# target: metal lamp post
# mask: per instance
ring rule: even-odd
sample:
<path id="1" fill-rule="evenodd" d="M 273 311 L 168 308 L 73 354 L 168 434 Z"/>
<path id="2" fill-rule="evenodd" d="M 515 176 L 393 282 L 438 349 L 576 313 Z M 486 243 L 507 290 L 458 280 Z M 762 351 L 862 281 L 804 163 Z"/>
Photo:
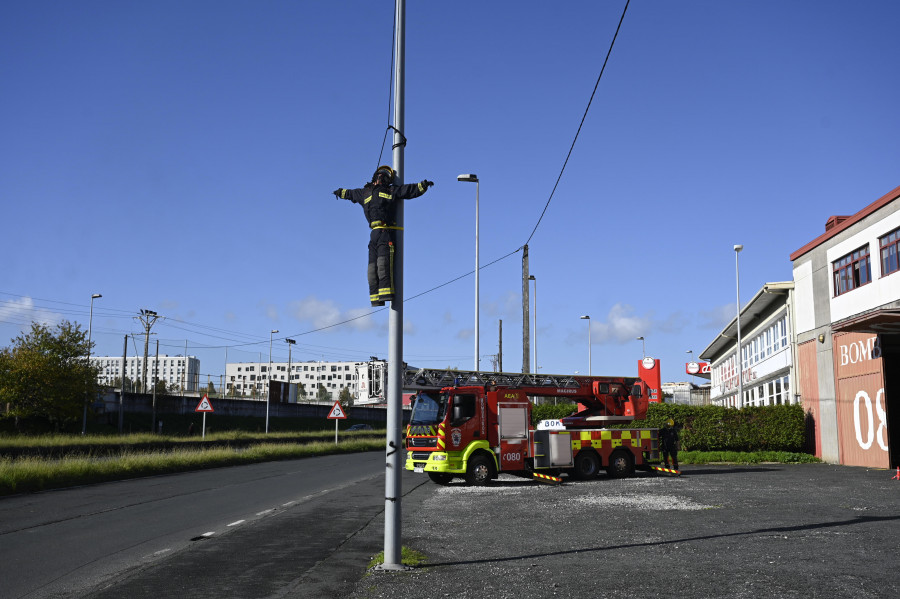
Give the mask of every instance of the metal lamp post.
<path id="1" fill-rule="evenodd" d="M 741 338 L 740 315 L 741 311 L 740 302 L 739 263 L 739 254 L 743 249 L 743 245 L 737 244 L 733 246 L 735 254 L 736 274 L 736 290 L 737 308 L 736 313 L 737 335 L 737 344 L 735 352 L 736 368 L 738 379 L 738 397 L 736 403 L 736 407 L 740 408 L 743 404 L 743 368 L 741 356 Z"/>
<path id="2" fill-rule="evenodd" d="M 476 183 L 475 222 L 475 370 L 480 371 L 480 352 L 479 348 L 480 334 L 479 311 L 479 287 L 480 273 L 479 250 L 479 187 L 480 183 L 476 174 L 462 174 L 458 176 L 458 181 L 465 182 L 472 182 Z"/>
<path id="3" fill-rule="evenodd" d="M 292 339 L 286 338 L 285 341 L 289 346 L 289 351 L 288 374 L 288 402 L 290 402 L 290 397 L 292 381 L 292 374 L 291 367 L 292 363 L 291 358 L 291 350 L 296 341 Z"/>
<path id="4" fill-rule="evenodd" d="M 89 351 L 88 354 L 88 366 L 90 366 L 90 361 L 92 350 L 91 346 L 92 330 L 93 299 L 102 298 L 102 294 L 92 294 L 91 298 L 90 307 L 89 325 L 88 346 Z M 87 401 L 87 396 L 85 399 L 83 409 L 83 422 L 82 435 L 86 434 Z"/>
<path id="5" fill-rule="evenodd" d="M 271 330 L 270 335 L 269 361 L 266 382 L 267 387 L 266 392 L 266 409 L 265 432 L 267 434 L 269 430 L 269 411 L 270 397 L 271 379 L 272 357 L 272 345 L 273 335 L 279 332 L 279 330 Z"/>
<path id="6" fill-rule="evenodd" d="M 640 336 L 635 339 L 641 341 L 642 345 L 642 358 L 646 357 L 645 346 L 645 340 L 643 336 Z"/>
<path id="7" fill-rule="evenodd" d="M 692 396 L 693 390 L 694 374 L 691 374 L 691 378 L 689 382 L 691 386 L 690 385 L 689 392 L 689 403 L 693 405 Z M 693 354 L 693 350 L 686 350 L 685 354 L 686 352 L 690 357 L 690 363 L 692 364 L 694 363 Z"/>
<path id="8" fill-rule="evenodd" d="M 589 356 L 589 376 L 593 375 L 592 374 L 592 358 L 591 351 L 592 353 L 591 340 L 591 336 L 590 315 L 582 315 L 579 319 L 584 319 L 588 321 L 588 334 Z"/>

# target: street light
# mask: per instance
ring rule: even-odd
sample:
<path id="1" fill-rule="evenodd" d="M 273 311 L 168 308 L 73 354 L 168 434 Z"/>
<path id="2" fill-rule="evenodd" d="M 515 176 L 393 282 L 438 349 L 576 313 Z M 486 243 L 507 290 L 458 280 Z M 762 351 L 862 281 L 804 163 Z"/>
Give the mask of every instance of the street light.
<path id="1" fill-rule="evenodd" d="M 741 311 L 740 302 L 739 263 L 739 254 L 743 249 L 743 245 L 737 244 L 733 246 L 735 254 L 736 274 L 736 289 L 737 307 L 736 311 L 737 335 L 737 344 L 735 352 L 736 368 L 738 376 L 738 395 L 736 407 L 740 408 L 743 404 L 743 368 L 741 356 L 741 338 L 740 315 Z"/>
<path id="2" fill-rule="evenodd" d="M 533 339 L 534 366 L 533 370 L 536 375 L 538 373 L 537 350 L 537 344 L 536 340 L 537 334 L 536 302 L 536 279 L 534 275 L 530 275 L 528 280 L 534 281 L 534 309 L 533 313 L 534 331 Z"/>
<path id="3" fill-rule="evenodd" d="M 289 351 L 288 374 L 288 402 L 290 402 L 291 382 L 292 378 L 291 365 L 291 353 L 292 345 L 296 344 L 296 341 L 292 339 L 286 338 L 285 341 L 289 346 Z"/>
<path id="4" fill-rule="evenodd" d="M 270 400 L 271 380 L 272 358 L 272 337 L 274 334 L 279 332 L 279 330 L 271 330 L 270 335 L 269 362 L 266 380 L 267 385 L 266 402 L 266 410 L 265 433 L 268 434 L 269 424 L 269 408 Z"/>
<path id="5" fill-rule="evenodd" d="M 591 349 L 592 351 L 591 344 L 591 336 L 590 315 L 582 315 L 579 319 L 584 319 L 588 321 L 588 334 L 589 356 L 589 376 L 593 375 L 592 374 L 592 360 Z"/>
<path id="6" fill-rule="evenodd" d="M 645 341 L 643 336 L 640 336 L 635 339 L 642 342 L 642 357 L 646 357 L 645 346 Z"/>
<path id="7" fill-rule="evenodd" d="M 689 403 L 693 404 L 692 399 L 692 393 L 693 389 L 692 388 L 695 374 L 691 373 L 691 380 L 688 382 L 692 385 L 689 389 Z M 694 364 L 693 354 L 693 350 L 686 350 L 685 354 L 686 353 L 690 355 L 690 364 Z"/>
<path id="8" fill-rule="evenodd" d="M 457 181 L 464 182 L 472 182 L 476 183 L 475 224 L 475 370 L 480 371 L 480 353 L 479 346 L 480 334 L 479 311 L 479 281 L 480 277 L 479 246 L 479 180 L 476 174 L 460 174 Z"/>
<path id="9" fill-rule="evenodd" d="M 88 347 L 89 351 L 88 356 L 88 366 L 90 366 L 91 351 L 92 323 L 93 304 L 93 300 L 103 296 L 100 294 L 92 294 L 91 298 L 90 307 L 89 326 Z M 85 398 L 83 409 L 83 422 L 82 435 L 86 434 L 87 401 L 87 395 Z M 123 379 L 124 381 L 124 374 Z"/>

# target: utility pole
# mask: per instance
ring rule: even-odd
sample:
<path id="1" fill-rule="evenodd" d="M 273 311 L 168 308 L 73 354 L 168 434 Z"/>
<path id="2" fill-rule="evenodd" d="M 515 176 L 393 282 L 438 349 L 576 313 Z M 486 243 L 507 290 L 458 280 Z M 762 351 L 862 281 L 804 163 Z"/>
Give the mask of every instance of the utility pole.
<path id="1" fill-rule="evenodd" d="M 523 360 L 522 373 L 530 373 L 530 367 L 531 355 L 530 348 L 530 327 L 529 306 L 530 302 L 529 293 L 529 267 L 528 244 L 523 246 L 522 271 L 523 323 Z"/>
<path id="2" fill-rule="evenodd" d="M 498 354 L 498 358 L 499 372 L 503 372 L 502 357 L 503 353 L 502 348 L 502 318 L 499 321 L 499 335 Z"/>
<path id="3" fill-rule="evenodd" d="M 124 335 L 124 344 L 122 360 L 121 377 L 121 386 L 119 402 L 118 425 L 118 430 L 119 434 L 123 434 L 124 416 L 124 400 L 126 383 L 127 345 L 128 335 Z"/>
<path id="4" fill-rule="evenodd" d="M 141 322 L 145 329 L 144 358 L 142 372 L 142 379 L 141 389 L 142 393 L 147 393 L 147 374 L 149 347 L 149 343 L 150 329 L 158 318 L 157 313 L 150 310 L 140 309 L 140 316 L 134 317 Z"/>
<path id="5" fill-rule="evenodd" d="M 156 399 L 158 375 L 159 339 L 156 342 L 156 354 L 154 366 L 154 373 L 152 390 L 152 411 L 151 432 L 156 432 L 157 428 L 156 421 Z"/>

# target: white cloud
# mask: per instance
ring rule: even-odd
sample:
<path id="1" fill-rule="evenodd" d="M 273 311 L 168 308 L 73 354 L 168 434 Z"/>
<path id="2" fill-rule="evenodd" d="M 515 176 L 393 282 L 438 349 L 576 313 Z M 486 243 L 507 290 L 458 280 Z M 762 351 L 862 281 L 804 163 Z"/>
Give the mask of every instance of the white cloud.
<path id="1" fill-rule="evenodd" d="M 414 335 L 417 333 L 417 329 L 416 325 L 409 320 L 405 319 L 404 318 L 403 335 Z"/>
<path id="2" fill-rule="evenodd" d="M 653 326 L 653 319 L 649 316 L 634 316 L 634 308 L 629 305 L 617 303 L 609 311 L 606 322 L 591 319 L 591 327 L 592 343 L 599 344 L 622 344 L 633 341 L 639 336 L 646 336 Z"/>
<path id="3" fill-rule="evenodd" d="M 377 325 L 372 316 L 369 309 L 359 308 L 342 311 L 333 300 L 321 300 L 313 296 L 308 297 L 290 303 L 288 310 L 291 316 L 302 322 L 310 322 L 314 329 L 328 328 L 341 323 L 357 330 L 364 331 L 376 329 Z"/>
<path id="4" fill-rule="evenodd" d="M 736 317 L 736 303 L 731 303 L 715 307 L 709 310 L 699 311 L 700 320 L 699 327 L 705 329 L 710 329 L 721 330 L 732 320 Z"/>
<path id="5" fill-rule="evenodd" d="M 29 297 L 23 297 L 20 299 L 15 299 L 0 303 L 0 320 L 14 325 L 18 325 L 21 331 L 29 331 L 32 321 L 47 326 L 53 326 L 61 322 L 65 318 L 60 314 L 35 306 L 33 299 Z"/>
<path id="6" fill-rule="evenodd" d="M 666 333 L 680 333 L 684 328 L 687 321 L 685 315 L 681 312 L 675 312 L 670 315 L 664 320 L 656 322 L 656 328 L 660 331 Z"/>
<path id="7" fill-rule="evenodd" d="M 277 321 L 278 319 L 278 310 L 276 305 L 269 305 L 265 306 L 265 311 L 266 315 L 270 320 Z"/>

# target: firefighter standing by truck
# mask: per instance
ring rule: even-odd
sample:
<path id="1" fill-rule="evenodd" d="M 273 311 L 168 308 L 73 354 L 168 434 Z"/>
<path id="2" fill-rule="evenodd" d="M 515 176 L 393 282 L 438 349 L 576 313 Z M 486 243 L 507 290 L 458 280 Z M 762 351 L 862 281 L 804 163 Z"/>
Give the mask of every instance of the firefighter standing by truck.
<path id="1" fill-rule="evenodd" d="M 665 423 L 659 434 L 662 458 L 665 468 L 669 469 L 669 458 L 671 454 L 672 464 L 675 471 L 679 470 L 678 455 L 678 437 L 681 426 L 676 426 L 673 419 L 669 418 Z"/>
<path id="2" fill-rule="evenodd" d="M 423 195 L 434 183 L 425 179 L 417 184 L 398 185 L 394 184 L 396 172 L 388 166 L 379 166 L 369 183 L 362 188 L 352 189 L 339 188 L 332 193 L 339 199 L 345 199 L 362 206 L 371 231 L 368 252 L 368 263 L 367 276 L 369 284 L 371 306 L 381 306 L 394 299 L 393 262 L 396 239 L 396 232 L 399 228 L 396 222 L 396 201 L 410 199 Z"/>

